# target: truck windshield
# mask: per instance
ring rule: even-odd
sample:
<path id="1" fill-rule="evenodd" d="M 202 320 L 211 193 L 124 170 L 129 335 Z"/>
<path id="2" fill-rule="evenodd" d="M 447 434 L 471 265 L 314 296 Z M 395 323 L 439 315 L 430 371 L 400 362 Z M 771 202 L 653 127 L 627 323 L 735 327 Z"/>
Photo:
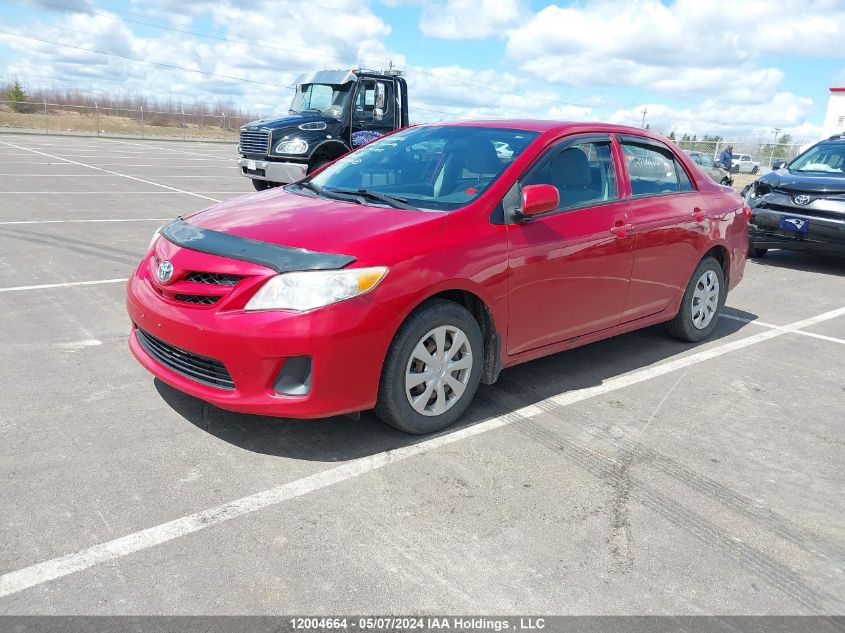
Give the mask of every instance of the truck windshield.
<path id="1" fill-rule="evenodd" d="M 407 129 L 375 141 L 347 155 L 305 183 L 311 195 L 348 195 L 357 193 L 360 203 L 393 206 L 390 201 L 398 201 L 408 208 L 427 210 L 449 210 L 459 208 L 471 202 L 493 183 L 539 134 L 529 131 L 490 127 L 446 125 L 426 125 Z M 294 191 L 299 192 L 304 187 L 291 185 Z"/>
<path id="2" fill-rule="evenodd" d="M 343 85 L 315 84 L 303 84 L 298 86 L 289 109 L 289 113 L 294 114 L 310 111 L 316 111 L 327 117 L 340 118 L 343 112 L 350 93 L 351 82 Z"/>

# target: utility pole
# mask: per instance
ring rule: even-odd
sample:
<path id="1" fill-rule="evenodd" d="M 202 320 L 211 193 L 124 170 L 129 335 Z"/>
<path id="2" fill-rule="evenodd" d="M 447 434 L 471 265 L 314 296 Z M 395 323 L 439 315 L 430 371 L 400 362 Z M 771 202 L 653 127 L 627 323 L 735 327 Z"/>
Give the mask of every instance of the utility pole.
<path id="1" fill-rule="evenodd" d="M 642 111 L 641 111 L 643 116 L 642 119 L 642 124 L 641 126 L 644 130 L 645 126 L 645 120 L 647 112 L 647 107 L 646 105 Z"/>

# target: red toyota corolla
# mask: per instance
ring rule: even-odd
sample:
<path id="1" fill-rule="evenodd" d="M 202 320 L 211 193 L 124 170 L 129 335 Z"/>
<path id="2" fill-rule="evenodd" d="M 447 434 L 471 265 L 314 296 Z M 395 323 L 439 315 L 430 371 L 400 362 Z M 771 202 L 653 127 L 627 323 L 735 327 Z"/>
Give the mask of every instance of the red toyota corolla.
<path id="1" fill-rule="evenodd" d="M 447 427 L 465 411 L 481 382 L 493 383 L 502 368 L 664 321 L 670 335 L 698 342 L 712 333 L 727 292 L 742 278 L 747 248 L 747 210 L 738 194 L 713 182 L 673 144 L 647 131 L 613 125 L 524 121 L 498 121 L 418 126 L 381 138 L 298 183 L 219 204 L 161 228 L 128 285 L 127 307 L 133 326 L 129 341 L 132 352 L 149 371 L 173 387 L 228 410 L 296 418 L 316 418 L 372 409 L 389 424 L 410 433 L 427 433 Z"/>

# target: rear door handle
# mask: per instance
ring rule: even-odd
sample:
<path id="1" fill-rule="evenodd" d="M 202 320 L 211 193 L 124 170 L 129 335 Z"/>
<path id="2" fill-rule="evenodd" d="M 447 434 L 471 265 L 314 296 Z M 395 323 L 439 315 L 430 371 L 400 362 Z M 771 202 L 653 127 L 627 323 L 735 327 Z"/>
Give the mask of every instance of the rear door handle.
<path id="1" fill-rule="evenodd" d="M 619 224 L 610 228 L 610 232 L 615 235 L 621 238 L 625 237 L 627 233 L 633 230 L 634 226 L 631 224 Z"/>

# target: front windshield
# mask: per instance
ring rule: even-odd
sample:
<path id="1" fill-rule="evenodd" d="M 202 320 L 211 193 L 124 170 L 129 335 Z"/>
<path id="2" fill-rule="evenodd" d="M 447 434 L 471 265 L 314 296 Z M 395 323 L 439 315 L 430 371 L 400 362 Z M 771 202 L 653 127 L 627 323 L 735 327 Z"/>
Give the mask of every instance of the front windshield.
<path id="1" fill-rule="evenodd" d="M 289 113 L 296 114 L 308 111 L 316 111 L 328 117 L 340 118 L 345 108 L 346 102 L 349 96 L 351 83 L 340 85 L 318 84 L 303 84 L 298 86 L 289 109 Z"/>
<path id="2" fill-rule="evenodd" d="M 469 126 L 432 126 L 410 128 L 376 141 L 344 157 L 313 178 L 310 183 L 326 191 L 366 191 L 389 196 L 400 200 L 415 208 L 437 210 L 451 210 L 466 205 L 482 193 L 521 153 L 538 134 L 530 131 Z"/>
<path id="3" fill-rule="evenodd" d="M 795 159 L 788 167 L 790 171 L 807 172 L 818 172 L 830 174 L 842 175 L 845 171 L 845 144 L 838 143 L 836 144 L 827 144 L 817 145 L 804 154 Z"/>

